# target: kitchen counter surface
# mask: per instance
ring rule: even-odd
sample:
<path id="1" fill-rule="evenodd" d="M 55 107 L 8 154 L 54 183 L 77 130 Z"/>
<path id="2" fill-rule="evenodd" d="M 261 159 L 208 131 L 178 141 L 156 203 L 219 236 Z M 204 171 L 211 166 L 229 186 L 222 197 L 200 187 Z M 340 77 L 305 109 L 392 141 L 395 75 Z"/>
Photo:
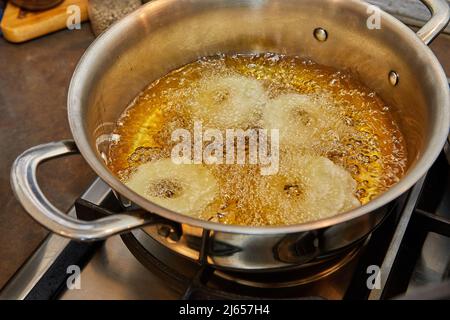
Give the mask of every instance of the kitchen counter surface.
<path id="1" fill-rule="evenodd" d="M 0 205 L 0 289 L 2 287 L 45 237 L 48 232 L 30 218 L 15 199 L 10 189 L 9 176 L 10 167 L 16 156 L 29 147 L 39 144 L 71 137 L 66 115 L 66 97 L 70 78 L 78 60 L 94 38 L 88 24 L 83 24 L 80 31 L 61 31 L 20 45 L 8 43 L 0 36 Z M 80 156 L 74 156 L 69 158 L 56 160 L 42 166 L 39 175 L 43 189 L 57 207 L 67 210 L 78 196 L 84 191 L 95 176 Z M 442 35 L 434 43 L 432 47 L 445 68 L 448 76 L 450 73 L 450 36 Z"/>
<path id="2" fill-rule="evenodd" d="M 78 60 L 94 38 L 88 24 L 83 24 L 81 30 L 71 31 L 65 30 L 20 45 L 8 43 L 0 36 L 0 289 L 45 237 L 47 232 L 27 215 L 13 196 L 10 186 L 9 177 L 10 167 L 16 156 L 28 148 L 38 144 L 70 138 L 71 137 L 66 114 L 66 103 L 67 91 L 71 76 Z M 79 155 L 67 158 L 55 160 L 43 165 L 39 173 L 42 188 L 57 207 L 66 210 L 72 205 L 74 200 L 83 192 L 94 178 L 94 174 Z"/>

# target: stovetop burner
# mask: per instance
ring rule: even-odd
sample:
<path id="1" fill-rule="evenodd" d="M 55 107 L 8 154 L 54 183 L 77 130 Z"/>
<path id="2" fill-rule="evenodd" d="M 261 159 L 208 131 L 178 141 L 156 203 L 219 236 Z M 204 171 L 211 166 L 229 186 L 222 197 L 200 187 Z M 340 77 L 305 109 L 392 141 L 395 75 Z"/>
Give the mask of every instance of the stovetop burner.
<path id="1" fill-rule="evenodd" d="M 146 234 L 138 231 L 128 234 L 122 235 L 122 239 L 129 250 L 140 262 L 154 273 L 158 273 L 161 277 L 165 277 L 185 299 L 195 286 L 195 291 L 206 290 L 210 293 L 214 290 L 216 296 L 228 296 L 225 292 L 236 295 L 246 292 L 246 296 L 259 297 L 269 297 L 274 295 L 287 297 L 300 287 L 312 283 L 319 281 L 344 268 L 349 264 L 359 255 L 364 243 L 360 243 L 350 248 L 338 255 L 334 256 L 319 264 L 308 265 L 302 268 L 291 270 L 251 273 L 226 270 L 220 270 L 206 264 L 189 260 L 175 253 L 170 252 Z"/>
<path id="2" fill-rule="evenodd" d="M 0 298 L 19 299 L 209 299 L 213 298 L 232 299 L 265 298 L 286 299 L 389 299 L 394 297 L 427 299 L 438 298 L 450 298 L 450 180 L 450 167 L 443 153 L 425 178 L 393 204 L 392 212 L 386 219 L 368 238 L 319 264 L 306 266 L 299 269 L 275 272 L 243 273 L 216 269 L 206 263 L 205 257 L 200 257 L 198 261 L 189 260 L 165 248 L 141 229 L 97 243 L 77 243 L 51 234 L 0 294 Z M 108 186 L 98 179 L 76 204 L 79 213 L 86 220 L 92 207 L 114 209 L 116 200 Z M 66 285 L 68 265 L 81 267 L 81 288 L 77 290 L 68 290 Z M 82 207 L 87 203 L 93 203 L 88 209 Z M 379 278 L 374 277 L 374 271 L 379 270 Z M 76 215 L 75 208 L 69 214 Z"/>
<path id="3" fill-rule="evenodd" d="M 358 261 L 372 239 L 384 251 L 388 245 L 388 241 L 381 241 L 375 234 L 382 233 L 388 240 L 387 234 L 391 234 L 395 229 L 387 230 L 390 226 L 394 225 L 404 205 L 407 196 L 403 196 L 391 204 L 389 217 L 385 223 L 386 227 L 381 228 L 368 237 L 326 257 L 288 269 L 272 269 L 253 271 L 241 271 L 222 269 L 208 264 L 209 240 L 210 232 L 205 229 L 200 240 L 200 255 L 197 260 L 192 260 L 173 251 L 164 246 L 147 233 L 145 228 L 141 230 L 136 230 L 121 236 L 122 240 L 133 255 L 149 270 L 160 277 L 166 279 L 166 283 L 179 292 L 180 296 L 187 299 L 192 297 L 193 292 L 204 297 L 206 292 L 208 297 L 227 298 L 237 299 L 245 297 L 262 298 L 303 298 L 340 299 L 344 293 L 350 280 L 348 276 L 354 272 Z M 121 212 L 122 207 L 116 197 L 111 196 L 99 206 L 82 199 L 78 200 L 75 205 L 78 217 L 84 220 L 93 220 L 115 212 Z M 333 281 L 337 283 L 333 286 L 329 286 Z M 369 254 L 374 255 L 374 248 Z M 383 261 L 379 260 L 378 265 Z"/>

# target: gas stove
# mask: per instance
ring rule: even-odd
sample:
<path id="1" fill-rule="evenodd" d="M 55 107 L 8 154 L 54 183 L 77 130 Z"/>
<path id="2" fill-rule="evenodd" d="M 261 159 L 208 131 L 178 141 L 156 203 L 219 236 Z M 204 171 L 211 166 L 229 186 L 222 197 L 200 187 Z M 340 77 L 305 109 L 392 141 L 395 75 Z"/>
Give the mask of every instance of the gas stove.
<path id="1" fill-rule="evenodd" d="M 214 269 L 206 263 L 207 259 L 201 255 L 197 261 L 189 260 L 169 251 L 141 230 L 113 237 L 103 242 L 87 243 L 74 242 L 52 234 L 47 238 L 5 287 L 0 294 L 0 299 L 229 299 L 356 299 L 360 300 L 399 299 L 450 299 L 450 167 L 444 151 L 428 174 L 409 191 L 393 203 L 390 215 L 368 238 L 356 245 L 318 264 L 310 265 L 295 270 L 272 272 L 240 273 Z M 117 205 L 117 201 L 110 188 L 98 178 L 75 204 L 69 214 L 88 220 L 97 218 L 103 209 L 113 210 Z"/>
<path id="2" fill-rule="evenodd" d="M 448 163 L 444 151 L 425 178 L 393 204 L 391 214 L 369 238 L 323 264 L 304 269 L 287 272 L 248 274 L 235 274 L 214 269 L 204 263 L 204 259 L 188 261 L 162 248 L 143 231 L 138 230 L 97 243 L 79 243 L 51 234 L 45 239 L 33 254 L 0 292 L 0 299 L 189 299 L 216 298 L 239 299 L 253 298 L 330 299 L 340 300 L 425 299 L 450 298 L 450 148 L 447 147 Z M 80 198 L 68 214 L 74 216 L 81 213 L 84 218 L 95 218 L 96 213 L 86 209 L 90 203 L 114 209 L 115 199 L 109 187 L 98 178 Z M 384 0 L 368 0 L 410 25 L 420 27 L 428 18 L 428 11 L 415 0 L 406 0 L 399 2 Z M 77 281 L 71 282 L 78 271 L 80 271 Z M 43 46 L 38 40 L 34 45 Z"/>

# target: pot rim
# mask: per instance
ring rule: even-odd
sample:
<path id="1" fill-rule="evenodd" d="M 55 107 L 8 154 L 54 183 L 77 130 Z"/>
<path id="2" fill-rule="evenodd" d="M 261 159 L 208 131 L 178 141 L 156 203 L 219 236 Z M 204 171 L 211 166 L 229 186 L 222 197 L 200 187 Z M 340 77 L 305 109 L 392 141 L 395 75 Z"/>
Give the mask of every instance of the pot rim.
<path id="1" fill-rule="evenodd" d="M 372 212 L 402 195 L 418 182 L 426 173 L 438 157 L 447 139 L 450 125 L 450 94 L 444 95 L 444 101 L 440 105 L 436 134 L 431 137 L 429 146 L 419 159 L 400 181 L 378 197 L 367 204 L 350 211 L 320 220 L 295 225 L 254 227 L 248 226 L 230 225 L 207 221 L 181 214 L 170 210 L 153 203 L 131 190 L 115 176 L 97 156 L 95 151 L 91 148 L 83 123 L 80 121 L 82 112 L 81 102 L 78 97 L 82 95 L 82 87 L 83 79 L 89 76 L 90 61 L 95 60 L 95 51 L 100 47 L 119 37 L 134 20 L 139 18 L 143 11 L 153 6 L 168 5 L 177 0 L 167 0 L 148 3 L 116 23 L 94 41 L 82 56 L 73 74 L 68 91 L 68 118 L 71 131 L 76 144 L 85 160 L 96 173 L 103 180 L 114 190 L 142 208 L 148 211 L 177 222 L 210 230 L 236 234 L 265 235 L 284 234 L 302 232 L 324 228 L 351 220 Z M 381 10 L 382 17 L 398 28 L 400 32 L 417 46 L 420 46 L 426 59 L 430 59 L 430 67 L 435 75 L 435 85 L 448 92 L 448 85 L 446 76 L 438 60 L 429 47 L 425 45 L 412 30 L 400 21 L 389 14 Z M 354 1 L 356 5 L 362 6 L 363 10 L 367 10 L 370 4 L 359 1 Z"/>

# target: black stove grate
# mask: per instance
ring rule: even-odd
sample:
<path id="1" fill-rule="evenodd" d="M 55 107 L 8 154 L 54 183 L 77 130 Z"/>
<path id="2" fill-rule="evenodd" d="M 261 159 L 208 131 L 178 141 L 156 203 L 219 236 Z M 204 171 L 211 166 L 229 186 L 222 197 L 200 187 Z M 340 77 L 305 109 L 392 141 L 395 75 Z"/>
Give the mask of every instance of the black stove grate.
<path id="1" fill-rule="evenodd" d="M 387 280 L 386 286 L 382 296 L 384 299 L 402 295 L 407 291 L 415 266 L 415 262 L 418 260 L 426 238 L 428 234 L 432 232 L 446 237 L 450 237 L 450 220 L 422 210 L 416 209 L 411 219 L 391 270 Z M 448 269 L 444 275 L 446 286 L 444 286 L 445 290 L 435 288 L 441 288 L 442 284 L 431 287 L 422 293 L 421 299 L 433 299 L 437 298 L 446 299 L 450 299 L 450 282 L 446 281 L 449 275 Z M 410 297 L 417 297 L 414 293 Z"/>
<path id="2" fill-rule="evenodd" d="M 450 299 L 450 282 L 445 280 L 449 278 L 450 268 L 444 276 L 441 283 L 433 287 L 421 288 L 405 295 L 415 266 L 423 247 L 425 239 L 429 233 L 435 233 L 445 237 L 450 237 L 449 205 L 442 207 L 442 202 L 448 198 L 450 181 L 450 169 L 443 153 L 427 176 L 421 197 L 419 192 L 422 188 L 421 182 L 412 190 L 396 201 L 392 212 L 366 242 L 353 263 L 357 264 L 352 270 L 343 299 L 371 299 L 372 295 L 379 299 L 408 298 L 433 299 Z M 200 258 L 195 262 L 191 262 L 193 271 L 192 276 L 187 276 L 159 259 L 144 248 L 132 233 L 121 235 L 124 242 L 136 258 L 158 276 L 168 279 L 167 283 L 180 293 L 180 299 L 246 299 L 253 298 L 325 299 L 317 295 L 304 294 L 301 286 L 281 290 L 277 289 L 249 288 L 244 285 L 228 282 L 215 274 L 217 270 L 207 264 L 206 256 L 209 246 L 209 231 L 205 230 L 202 237 Z M 56 276 L 64 273 L 59 269 L 68 264 L 76 264 L 83 266 L 90 258 L 101 242 L 88 244 L 71 242 L 50 268 L 29 293 L 26 299 L 56 299 L 65 286 L 67 277 Z M 124 210 L 112 192 L 99 207 L 83 199 L 76 200 L 75 208 L 80 219 L 90 220 Z M 385 265 L 390 258 L 394 258 L 387 271 L 386 280 L 378 296 L 366 287 L 367 265 Z M 180 227 L 155 215 L 155 223 L 166 224 L 168 229 L 175 231 Z M 400 234 L 398 247 L 391 245 Z M 409 211 L 410 219 L 403 219 Z M 401 225 L 405 220 L 407 225 Z"/>
<path id="3" fill-rule="evenodd" d="M 163 262 L 141 245 L 131 232 L 121 236 L 128 248 L 137 259 L 153 272 L 164 278 L 173 288 L 179 292 L 182 299 L 204 299 L 208 298 L 221 299 L 275 298 L 316 299 L 325 299 L 321 296 L 304 294 L 301 285 L 287 288 L 256 288 L 251 286 L 228 282 L 222 278 L 215 276 L 215 268 L 207 264 L 207 253 L 209 249 L 209 241 L 210 231 L 204 230 L 200 246 L 200 255 L 198 261 L 193 263 L 184 258 L 182 264 L 192 263 L 197 270 L 190 278 L 176 269 Z M 362 279 L 367 276 L 366 272 L 366 265 L 376 264 L 381 265 L 384 256 L 407 197 L 403 196 L 395 202 L 390 215 L 371 236 L 369 241 L 360 244 L 356 247 L 350 247 L 343 254 L 354 251 L 363 246 L 360 260 L 345 296 L 348 299 L 366 299 L 369 294 L 369 290 Z M 123 209 L 115 197 L 110 197 L 107 204 L 98 206 L 82 199 L 77 200 L 76 206 L 77 214 L 82 219 L 89 220 L 119 212 Z M 154 223 L 162 222 L 159 220 Z"/>

